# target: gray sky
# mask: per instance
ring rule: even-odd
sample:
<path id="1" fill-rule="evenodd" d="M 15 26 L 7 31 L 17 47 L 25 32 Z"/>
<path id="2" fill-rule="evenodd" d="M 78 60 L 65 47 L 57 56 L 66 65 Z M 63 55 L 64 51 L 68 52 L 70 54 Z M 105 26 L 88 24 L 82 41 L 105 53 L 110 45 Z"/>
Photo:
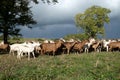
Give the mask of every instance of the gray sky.
<path id="1" fill-rule="evenodd" d="M 37 21 L 37 24 L 33 26 L 35 28 L 31 29 L 27 28 L 22 28 L 21 32 L 23 36 L 23 37 L 32 38 L 59 38 L 63 37 L 67 34 L 73 34 L 78 32 L 77 28 L 76 27 L 74 22 L 74 18 L 77 13 L 82 13 L 88 8 L 94 5 L 96 5 L 110 9 L 112 11 L 109 15 L 111 20 L 109 24 L 105 24 L 106 38 L 120 38 L 120 25 L 119 27 L 120 21 L 120 0 L 58 0 L 59 3 L 55 4 L 57 5 L 52 4 L 50 5 L 44 4 L 41 2 L 37 5 L 36 6 L 33 2 L 31 5 L 33 6 L 32 10 L 34 15 L 33 15 L 35 20 Z"/>

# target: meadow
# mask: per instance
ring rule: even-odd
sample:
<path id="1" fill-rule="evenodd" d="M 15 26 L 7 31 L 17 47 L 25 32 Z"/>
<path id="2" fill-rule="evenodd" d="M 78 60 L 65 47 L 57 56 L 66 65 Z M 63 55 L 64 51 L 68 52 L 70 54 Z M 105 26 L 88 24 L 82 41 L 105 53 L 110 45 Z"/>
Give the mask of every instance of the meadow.
<path id="1" fill-rule="evenodd" d="M 93 52 L 86 54 L 87 53 L 77 54 L 71 53 L 70 55 L 64 54 L 54 56 L 46 55 L 41 55 L 37 57 L 34 59 L 32 58 L 28 61 L 26 57 L 24 57 L 20 60 L 17 59 L 16 56 L 15 56 L 8 54 L 0 54 L 0 80 L 120 80 L 120 52 L 104 52 L 98 53 Z"/>

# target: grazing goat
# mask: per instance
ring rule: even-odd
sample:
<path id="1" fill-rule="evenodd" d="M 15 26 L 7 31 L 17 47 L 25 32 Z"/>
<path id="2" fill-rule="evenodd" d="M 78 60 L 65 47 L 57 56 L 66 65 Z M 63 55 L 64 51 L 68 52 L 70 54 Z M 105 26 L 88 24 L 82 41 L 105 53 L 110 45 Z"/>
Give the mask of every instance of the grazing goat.
<path id="1" fill-rule="evenodd" d="M 109 49 L 108 44 L 112 41 L 110 40 L 106 41 L 108 40 L 102 40 L 104 50 L 105 48 L 108 53 L 108 47 Z"/>
<path id="2" fill-rule="evenodd" d="M 1 44 L 0 47 L 0 51 L 5 51 L 9 52 L 10 48 L 9 44 Z"/>
<path id="3" fill-rule="evenodd" d="M 23 42 L 25 43 L 17 44 L 19 43 L 11 44 L 10 47 L 10 53 L 9 51 L 10 55 L 12 52 L 14 56 L 15 52 L 17 52 L 18 54 L 19 50 L 19 46 L 24 46 L 28 44 L 28 42 Z"/>
<path id="4" fill-rule="evenodd" d="M 19 46 L 22 44 L 13 44 L 11 45 L 10 46 L 10 53 L 9 51 L 10 55 L 12 53 L 14 57 L 16 51 L 18 54 L 19 48 Z"/>
<path id="5" fill-rule="evenodd" d="M 89 40 L 85 40 L 80 42 L 75 43 L 75 44 L 72 49 L 80 53 L 83 51 L 84 47 L 84 46 L 88 41 Z"/>
<path id="6" fill-rule="evenodd" d="M 40 54 L 41 50 L 40 44 L 39 46 L 35 46 L 34 48 L 34 52 L 38 54 Z"/>
<path id="7" fill-rule="evenodd" d="M 100 52 L 101 50 L 101 41 L 96 41 L 96 43 L 92 44 L 92 49 L 93 47 L 94 51 L 96 51 Z"/>
<path id="8" fill-rule="evenodd" d="M 64 42 L 63 45 L 67 51 L 67 54 L 70 54 L 70 50 L 74 45 L 76 42 L 75 41 L 73 42 Z M 63 49 L 64 49 L 64 48 L 63 47 Z"/>
<path id="9" fill-rule="evenodd" d="M 88 53 L 91 47 L 91 45 L 95 43 L 96 42 L 94 38 L 90 38 L 88 41 L 88 42 L 85 43 L 84 48 L 85 53 Z"/>
<path id="10" fill-rule="evenodd" d="M 28 61 L 30 58 L 30 53 L 32 53 L 34 58 L 35 58 L 34 50 L 36 46 L 39 46 L 41 44 L 38 42 L 31 41 L 33 42 L 26 42 L 19 44 L 14 44 L 10 45 L 10 53 L 13 53 L 13 55 L 16 50 L 17 54 L 17 58 L 19 58 L 20 59 L 22 55 L 23 57 L 23 53 L 27 54 L 26 53 L 28 54 Z"/>
<path id="11" fill-rule="evenodd" d="M 120 50 L 120 41 L 116 42 L 111 42 L 108 44 L 109 48 L 109 52 L 110 51 L 116 48 L 119 50 Z"/>
<path id="12" fill-rule="evenodd" d="M 63 42 L 62 40 L 59 40 L 54 43 L 42 43 L 40 46 L 41 50 L 41 54 L 50 53 L 51 51 L 54 57 L 55 53 L 58 49 L 59 48 L 60 48 Z"/>
<path id="13" fill-rule="evenodd" d="M 29 46 L 19 46 L 19 52 L 17 56 L 17 58 L 21 59 L 20 58 L 22 54 L 23 56 L 23 53 L 27 53 L 28 55 L 28 60 L 30 60 L 30 54 L 31 52 L 33 56 L 35 59 L 34 48 L 35 47 Z"/>

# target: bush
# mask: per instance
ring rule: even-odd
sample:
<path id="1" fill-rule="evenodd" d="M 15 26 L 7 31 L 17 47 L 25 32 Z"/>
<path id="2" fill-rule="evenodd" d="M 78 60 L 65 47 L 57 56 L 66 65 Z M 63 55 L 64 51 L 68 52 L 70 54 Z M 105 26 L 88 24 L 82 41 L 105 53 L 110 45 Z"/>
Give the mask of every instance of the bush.
<path id="1" fill-rule="evenodd" d="M 70 34 L 65 36 L 64 38 L 67 39 L 72 39 L 70 38 L 74 39 L 77 39 L 84 40 L 89 38 L 86 34 L 82 33 L 83 34 Z"/>

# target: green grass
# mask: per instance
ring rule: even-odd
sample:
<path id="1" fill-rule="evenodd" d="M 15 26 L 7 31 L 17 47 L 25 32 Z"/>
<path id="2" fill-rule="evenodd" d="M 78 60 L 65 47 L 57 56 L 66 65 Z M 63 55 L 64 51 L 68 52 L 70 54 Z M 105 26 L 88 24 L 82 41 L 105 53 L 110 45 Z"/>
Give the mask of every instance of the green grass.
<path id="1" fill-rule="evenodd" d="M 66 55 L 66 54 L 54 56 L 50 56 L 46 55 L 40 56 L 35 59 L 31 58 L 29 62 L 25 57 L 20 60 L 16 59 L 16 56 L 5 54 L 0 55 L 0 80 L 120 80 L 120 52 L 116 52 L 112 53 L 113 52 L 105 53 L 107 52 L 104 52 L 100 53 L 94 53 L 84 54 L 86 53 L 80 54 L 74 54 Z"/>

